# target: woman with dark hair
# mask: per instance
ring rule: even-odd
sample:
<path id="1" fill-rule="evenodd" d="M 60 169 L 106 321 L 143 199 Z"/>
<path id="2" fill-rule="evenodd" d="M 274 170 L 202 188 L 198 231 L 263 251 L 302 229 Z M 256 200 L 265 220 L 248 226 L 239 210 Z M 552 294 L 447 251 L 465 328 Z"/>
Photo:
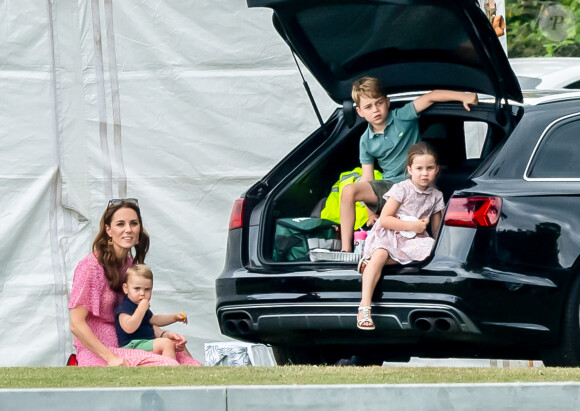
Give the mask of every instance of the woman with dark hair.
<path id="1" fill-rule="evenodd" d="M 201 365 L 197 360 L 193 359 L 185 349 L 186 338 L 177 333 L 163 330 L 154 325 L 156 337 L 165 337 L 174 341 L 177 353 L 177 361 L 168 357 L 141 350 L 133 349 L 119 348 L 114 323 L 114 310 L 123 295 L 122 286 L 126 269 L 134 263 L 143 263 L 149 248 L 149 237 L 143 225 L 137 199 L 120 199 L 110 201 L 101 219 L 99 231 L 93 243 L 93 251 L 80 261 L 75 269 L 69 302 L 70 316 L 70 328 L 75 337 L 77 361 L 80 366 L 131 366 L 148 365 L 152 366 L 167 365 Z M 132 256 L 131 248 L 135 248 L 135 257 Z"/>

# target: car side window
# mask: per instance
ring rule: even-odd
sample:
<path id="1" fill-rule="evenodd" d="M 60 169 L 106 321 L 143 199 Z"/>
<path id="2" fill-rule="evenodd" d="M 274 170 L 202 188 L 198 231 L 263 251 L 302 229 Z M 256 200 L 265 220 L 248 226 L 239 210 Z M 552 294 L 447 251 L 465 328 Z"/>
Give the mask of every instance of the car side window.
<path id="1" fill-rule="evenodd" d="M 533 178 L 553 178 L 557 179 L 572 178 L 576 179 L 580 178 L 580 149 L 580 119 L 577 117 L 566 121 L 547 133 L 540 144 L 530 164 L 530 168 L 528 172 L 528 177 Z"/>
<path id="2" fill-rule="evenodd" d="M 466 159 L 477 159 L 481 158 L 482 149 L 485 142 L 488 130 L 488 124 L 483 122 L 470 121 L 466 121 L 464 124 L 465 141 Z"/>
<path id="3" fill-rule="evenodd" d="M 580 89 L 580 80 L 571 83 L 564 87 L 566 89 Z"/>

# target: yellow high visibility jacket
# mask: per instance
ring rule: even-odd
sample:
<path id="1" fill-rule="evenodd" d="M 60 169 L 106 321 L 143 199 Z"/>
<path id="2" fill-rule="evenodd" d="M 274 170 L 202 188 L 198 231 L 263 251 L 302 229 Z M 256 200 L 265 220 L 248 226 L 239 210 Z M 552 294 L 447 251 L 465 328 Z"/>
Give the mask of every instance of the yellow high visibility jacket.
<path id="1" fill-rule="evenodd" d="M 340 201 L 342 190 L 346 185 L 360 181 L 362 174 L 362 168 L 360 167 L 355 168 L 355 169 L 341 173 L 338 181 L 333 186 L 326 200 L 325 206 L 321 213 L 321 218 L 340 223 Z M 356 213 L 354 229 L 356 230 L 365 225 L 368 220 L 368 216 L 365 205 L 361 202 L 357 202 L 355 205 L 355 211 Z M 374 170 L 374 178 L 378 180 L 382 179 L 382 174 L 379 170 Z"/>

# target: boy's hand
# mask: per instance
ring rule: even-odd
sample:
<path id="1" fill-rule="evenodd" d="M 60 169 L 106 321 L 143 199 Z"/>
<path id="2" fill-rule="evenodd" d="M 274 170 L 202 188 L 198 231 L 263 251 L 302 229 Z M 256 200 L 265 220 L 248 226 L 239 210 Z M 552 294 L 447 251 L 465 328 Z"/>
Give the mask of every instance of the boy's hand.
<path id="1" fill-rule="evenodd" d="M 367 207 L 367 210 L 368 220 L 366 223 L 367 227 L 372 227 L 375 223 L 379 217 L 379 215 L 378 215 L 373 212 Z"/>
<path id="2" fill-rule="evenodd" d="M 177 313 L 175 314 L 176 318 L 176 322 L 182 322 L 185 324 L 189 323 L 188 322 L 188 319 L 186 314 L 184 313 Z"/>
<path id="3" fill-rule="evenodd" d="M 138 305 L 138 308 L 143 308 L 141 309 L 148 310 L 150 308 L 150 304 L 149 300 L 144 298 L 144 299 L 141 300 Z"/>
<path id="4" fill-rule="evenodd" d="M 464 107 L 467 111 L 471 110 L 469 106 L 472 105 L 476 105 L 478 104 L 478 100 L 477 93 L 466 93 L 464 98 L 462 100 Z"/>

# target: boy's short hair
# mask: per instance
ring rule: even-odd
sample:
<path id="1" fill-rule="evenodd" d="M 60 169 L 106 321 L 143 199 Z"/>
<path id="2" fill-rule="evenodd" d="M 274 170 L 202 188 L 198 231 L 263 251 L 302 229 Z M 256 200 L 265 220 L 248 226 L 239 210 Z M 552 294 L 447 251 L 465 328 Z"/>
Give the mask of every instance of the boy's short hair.
<path id="1" fill-rule="evenodd" d="M 360 98 L 364 96 L 370 98 L 378 98 L 386 95 L 386 94 L 378 78 L 365 76 L 353 82 L 351 95 L 353 100 L 356 104 L 358 106 L 360 102 Z"/>
<path id="2" fill-rule="evenodd" d="M 144 264 L 135 264 L 126 269 L 125 283 L 128 281 L 129 277 L 134 275 L 136 276 L 140 276 L 146 279 L 153 281 L 153 276 L 152 271 L 149 266 L 148 266 Z"/>

